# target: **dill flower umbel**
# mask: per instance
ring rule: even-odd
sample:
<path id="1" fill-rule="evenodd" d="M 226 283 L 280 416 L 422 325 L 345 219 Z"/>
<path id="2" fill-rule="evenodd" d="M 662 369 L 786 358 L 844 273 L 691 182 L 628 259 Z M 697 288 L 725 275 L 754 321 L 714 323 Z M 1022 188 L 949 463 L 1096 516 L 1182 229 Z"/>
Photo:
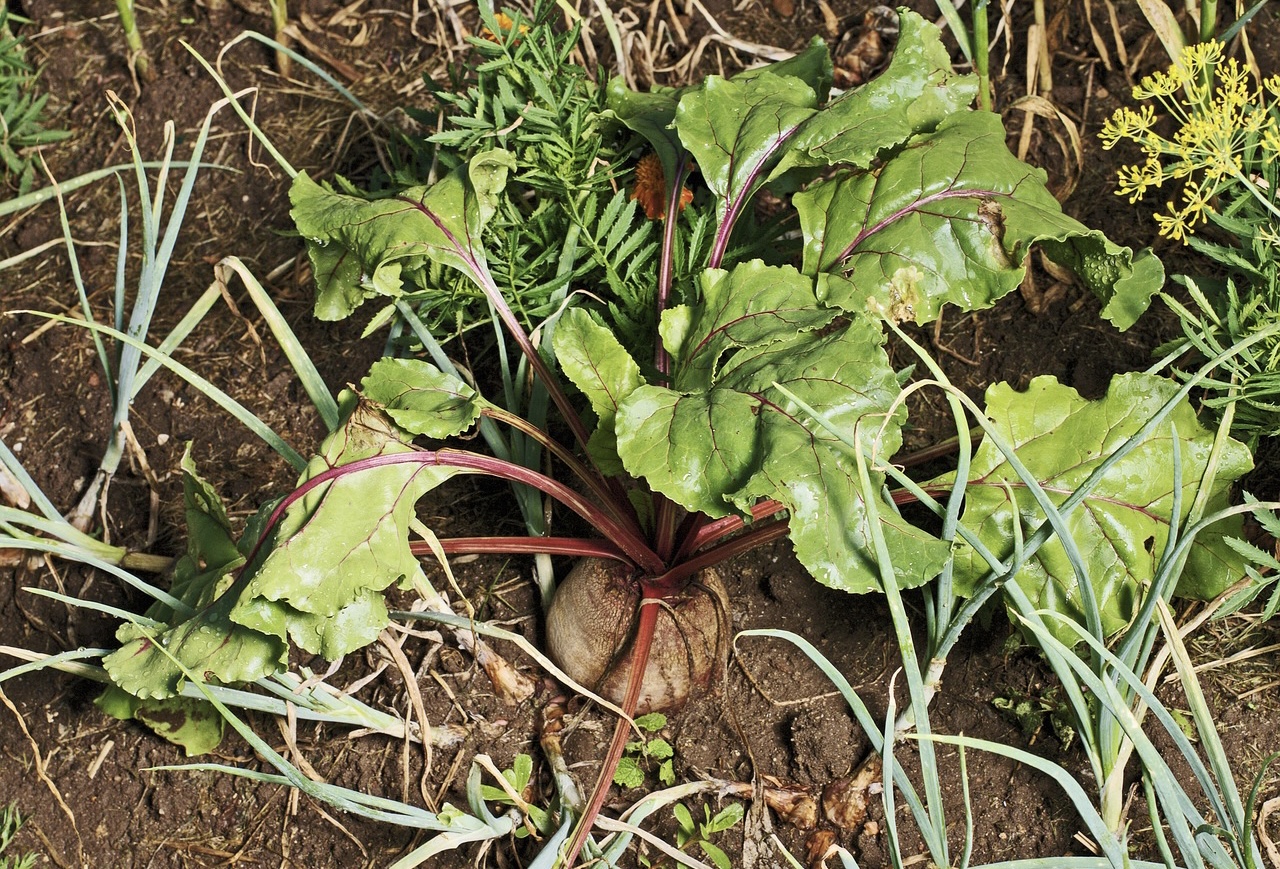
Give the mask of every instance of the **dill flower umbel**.
<path id="1" fill-rule="evenodd" d="M 1127 139 L 1139 145 L 1145 161 L 1120 168 L 1116 192 L 1134 203 L 1172 179 L 1185 181 L 1180 198 L 1167 200 L 1165 212 L 1156 216 L 1160 234 L 1182 242 L 1215 211 L 1220 197 L 1233 201 L 1243 195 L 1256 201 L 1272 219 L 1280 218 L 1280 211 L 1259 170 L 1280 157 L 1280 131 L 1276 122 L 1277 98 L 1280 94 L 1280 76 L 1273 76 L 1251 87 L 1249 71 L 1233 58 L 1224 58 L 1221 43 L 1211 41 L 1186 47 L 1179 63 L 1144 78 L 1133 90 L 1134 99 L 1148 102 L 1137 110 L 1121 108 L 1106 123 L 1099 135 L 1106 150 Z M 1175 128 L 1169 137 L 1156 130 L 1162 115 L 1173 120 Z"/>
<path id="2" fill-rule="evenodd" d="M 1132 92 L 1140 107 L 1119 109 L 1099 133 L 1105 149 L 1130 140 L 1142 151 L 1140 161 L 1119 169 L 1116 192 L 1136 202 L 1158 190 L 1166 193 L 1165 209 L 1154 217 L 1160 236 L 1188 244 L 1220 266 L 1220 273 L 1197 278 L 1181 276 L 1191 306 L 1169 296 L 1167 300 L 1183 324 L 1189 343 L 1206 356 L 1221 358 L 1221 367 L 1212 378 L 1201 382 L 1205 407 L 1211 411 L 1230 406 L 1232 434 L 1252 440 L 1262 435 L 1280 435 L 1280 122 L 1280 75 L 1258 80 L 1235 59 L 1224 57 L 1221 43 L 1208 42 L 1186 48 L 1178 64 L 1143 79 Z M 1252 341 L 1248 351 L 1233 355 L 1226 350 Z M 1199 233 L 1204 224 L 1213 224 L 1214 233 Z M 1178 182 L 1176 192 L 1164 191 L 1170 181 Z"/>

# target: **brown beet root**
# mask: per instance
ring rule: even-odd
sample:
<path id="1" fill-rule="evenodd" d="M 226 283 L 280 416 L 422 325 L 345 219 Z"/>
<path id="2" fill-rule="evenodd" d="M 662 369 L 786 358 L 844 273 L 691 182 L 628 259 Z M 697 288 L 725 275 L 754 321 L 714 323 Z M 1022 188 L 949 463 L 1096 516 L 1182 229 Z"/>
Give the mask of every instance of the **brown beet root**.
<path id="1" fill-rule="evenodd" d="M 559 585 L 547 619 L 548 646 L 552 657 L 572 678 L 614 703 L 621 704 L 625 695 L 633 652 L 634 632 L 642 596 L 640 586 L 629 566 L 614 560 L 582 558 Z M 695 692 L 707 690 L 723 670 L 729 648 L 728 596 L 714 568 L 698 573 L 685 588 L 652 605 L 660 606 L 649 659 L 635 714 L 681 708 Z"/>

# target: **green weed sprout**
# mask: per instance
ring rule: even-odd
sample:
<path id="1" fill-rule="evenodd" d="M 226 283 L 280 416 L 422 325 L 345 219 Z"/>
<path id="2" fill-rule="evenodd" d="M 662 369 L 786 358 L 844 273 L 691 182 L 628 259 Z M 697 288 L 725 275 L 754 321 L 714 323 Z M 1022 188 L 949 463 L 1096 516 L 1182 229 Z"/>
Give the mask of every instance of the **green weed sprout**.
<path id="1" fill-rule="evenodd" d="M 108 94 L 112 111 L 135 155 L 134 167 L 141 209 L 143 263 L 131 301 L 126 290 L 126 266 L 130 243 L 127 198 L 121 181 L 121 227 L 116 273 L 112 327 L 137 342 L 146 338 L 196 178 L 201 167 L 200 161 L 216 111 L 226 103 L 215 104 L 206 116 L 195 142 L 167 223 L 162 222 L 167 181 L 171 167 L 175 136 L 173 124 L 166 125 L 164 153 L 154 190 L 141 161 L 127 108 L 114 94 Z M 140 346 L 126 341 L 117 343 L 115 353 L 109 352 L 97 331 L 92 338 L 111 393 L 113 413 L 110 437 L 98 470 L 69 519 L 78 529 L 87 531 L 124 454 L 130 434 L 129 419 L 130 405 L 159 365 L 143 366 Z M 80 272 L 77 254 L 64 206 L 59 195 L 60 215 L 73 277 L 85 322 L 96 322 Z M 186 317 L 161 345 L 167 352 L 177 346 L 199 321 L 199 315 Z"/>
<path id="2" fill-rule="evenodd" d="M 45 129 L 44 114 L 48 96 L 35 93 L 38 76 L 26 59 L 23 40 L 12 33 L 9 22 L 16 19 L 8 12 L 8 4 L 0 4 L 0 179 L 17 188 L 19 194 L 26 194 L 31 189 L 35 176 L 32 152 L 40 146 L 63 140 L 70 135 L 69 130 Z"/>
<path id="3" fill-rule="evenodd" d="M 21 856 L 6 854 L 23 821 L 17 809 L 16 803 L 12 803 L 0 810 L 0 869 L 34 869 L 37 859 L 37 855 L 29 853 Z"/>
<path id="4" fill-rule="evenodd" d="M 1143 105 L 1116 111 L 1099 134 L 1106 149 L 1127 142 L 1138 145 L 1142 160 L 1120 168 L 1116 192 L 1134 202 L 1157 195 L 1166 196 L 1165 208 L 1154 216 L 1160 235 L 1183 243 L 1219 264 L 1226 273 L 1226 280 L 1183 277 L 1192 299 L 1191 306 L 1166 296 L 1166 303 L 1181 317 L 1185 338 L 1178 345 L 1210 358 L 1228 346 L 1280 323 L 1280 258 L 1275 253 L 1280 237 L 1280 169 L 1280 75 L 1253 84 L 1250 72 L 1233 58 L 1224 57 L 1222 43 L 1212 41 L 1186 47 L 1177 64 L 1143 79 L 1132 93 Z M 1220 410 L 1229 402 L 1237 405 L 1233 431 L 1249 439 L 1280 433 L 1280 339 L 1271 338 L 1229 358 L 1222 372 L 1205 381 L 1210 406 Z"/>
<path id="5" fill-rule="evenodd" d="M 635 727 L 645 735 L 641 738 L 628 743 L 613 775 L 614 783 L 625 788 L 636 788 L 643 785 L 647 766 L 651 763 L 657 763 L 657 777 L 662 784 L 670 786 L 675 783 L 673 760 L 674 750 L 668 741 L 656 735 L 667 723 L 667 717 L 661 713 L 651 713 L 634 719 Z"/>
<path id="6" fill-rule="evenodd" d="M 710 841 L 711 837 L 730 829 L 742 821 L 745 811 L 741 803 L 731 803 L 713 815 L 710 806 L 703 804 L 703 820 L 697 822 L 687 807 L 682 803 L 673 806 L 673 813 L 678 825 L 676 844 L 680 850 L 689 850 L 696 846 L 720 869 L 732 869 L 732 862 L 722 849 Z"/>

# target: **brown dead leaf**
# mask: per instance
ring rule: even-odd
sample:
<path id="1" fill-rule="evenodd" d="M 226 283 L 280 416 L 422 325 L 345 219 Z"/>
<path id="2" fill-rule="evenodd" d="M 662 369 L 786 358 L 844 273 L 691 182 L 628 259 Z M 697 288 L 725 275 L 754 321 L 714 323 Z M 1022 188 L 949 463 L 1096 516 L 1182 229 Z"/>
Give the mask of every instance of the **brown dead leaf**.
<path id="1" fill-rule="evenodd" d="M 855 87 L 870 79 L 887 64 L 890 52 L 898 36 L 897 11 L 881 4 L 867 11 L 859 28 L 848 32 L 842 37 L 833 54 L 834 79 L 836 87 L 845 88 Z"/>
<path id="2" fill-rule="evenodd" d="M 881 778 L 882 766 L 879 755 L 872 754 L 862 763 L 854 775 L 833 780 L 823 791 L 822 802 L 825 818 L 842 829 L 851 830 L 861 827 L 866 819 L 869 788 Z"/>

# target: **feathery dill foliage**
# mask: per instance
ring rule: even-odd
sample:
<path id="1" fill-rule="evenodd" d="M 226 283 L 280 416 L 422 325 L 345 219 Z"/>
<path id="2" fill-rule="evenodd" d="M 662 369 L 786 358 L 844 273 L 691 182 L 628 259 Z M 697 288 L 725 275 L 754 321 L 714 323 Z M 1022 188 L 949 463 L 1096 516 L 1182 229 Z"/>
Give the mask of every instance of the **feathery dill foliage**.
<path id="1" fill-rule="evenodd" d="M 15 855 L 5 855 L 23 822 L 17 810 L 16 804 L 11 803 L 6 807 L 0 807 L 0 869 L 33 869 L 38 859 L 37 855 L 30 853 L 21 856 Z"/>
<path id="2" fill-rule="evenodd" d="M 516 11 L 495 13 L 491 6 L 481 2 L 482 35 L 468 40 L 479 60 L 471 59 L 469 79 L 456 72 L 448 89 L 427 81 L 439 106 L 437 112 L 409 110 L 415 119 L 438 132 L 415 146 L 419 165 L 434 160 L 439 174 L 467 162 L 473 155 L 499 147 L 515 156 L 517 166 L 486 229 L 488 264 L 499 286 L 529 328 L 534 328 L 560 305 L 571 290 L 585 286 L 610 292 L 615 311 L 651 311 L 659 233 L 630 199 L 626 187 L 634 162 L 634 138 L 606 115 L 604 82 L 572 61 L 580 36 L 579 28 L 560 29 L 558 7 L 549 0 L 539 0 L 528 19 Z M 483 295 L 457 271 L 436 269 L 431 276 L 450 291 L 447 298 L 423 298 L 420 313 L 438 334 L 464 331 L 490 319 Z M 635 323 L 637 337 L 651 342 L 652 323 Z M 425 178 L 401 177 L 401 182 L 420 184 Z"/>
<path id="3" fill-rule="evenodd" d="M 7 4 L 0 4 L 0 176 L 6 185 L 17 188 L 19 196 L 29 191 L 34 180 L 34 166 L 30 149 L 67 138 L 69 131 L 44 129 L 43 114 L 48 95 L 37 95 L 35 86 L 39 75 L 26 60 L 23 40 L 13 35 L 9 22 L 17 19 L 9 15 Z"/>
<path id="4" fill-rule="evenodd" d="M 1133 90 L 1133 97 L 1146 103 L 1138 109 L 1123 108 L 1110 117 L 1100 134 L 1105 149 L 1127 140 L 1139 145 L 1144 161 L 1120 168 L 1116 192 L 1134 202 L 1173 186 L 1178 192 L 1155 217 L 1161 235 L 1184 243 L 1223 266 L 1225 279 L 1183 277 L 1198 312 L 1174 302 L 1189 343 L 1211 358 L 1238 341 L 1270 329 L 1280 330 L 1280 118 L 1280 74 L 1253 84 L 1249 70 L 1224 54 L 1221 43 L 1211 41 L 1187 47 L 1178 63 L 1143 79 Z M 1209 406 L 1219 408 L 1237 400 L 1232 433 L 1248 438 L 1280 434 L 1280 332 L 1259 342 L 1226 363 L 1224 378 L 1207 381 Z"/>

